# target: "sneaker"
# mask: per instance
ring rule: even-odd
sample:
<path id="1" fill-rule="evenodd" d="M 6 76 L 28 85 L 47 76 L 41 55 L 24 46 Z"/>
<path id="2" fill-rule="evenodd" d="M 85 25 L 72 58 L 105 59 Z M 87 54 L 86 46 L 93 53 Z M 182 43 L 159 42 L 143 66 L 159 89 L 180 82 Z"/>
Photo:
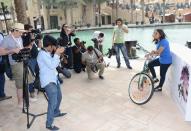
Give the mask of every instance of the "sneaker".
<path id="1" fill-rule="evenodd" d="M 117 68 L 120 68 L 121 64 L 119 64 L 118 63 Z"/>
<path id="2" fill-rule="evenodd" d="M 157 92 L 161 92 L 162 91 L 162 87 L 158 86 L 154 88 L 154 91 Z"/>
<path id="3" fill-rule="evenodd" d="M 33 99 L 31 96 L 29 100 L 32 102 L 36 102 L 38 100 L 35 96 Z"/>
<path id="4" fill-rule="evenodd" d="M 128 69 L 132 69 L 132 68 L 129 64 L 127 67 Z"/>
<path id="5" fill-rule="evenodd" d="M 55 116 L 56 117 L 61 117 L 67 114 L 68 113 L 61 113 Z"/>
<path id="6" fill-rule="evenodd" d="M 153 78 L 153 82 L 156 83 L 160 81 L 156 78 Z"/>
<path id="7" fill-rule="evenodd" d="M 55 126 L 46 126 L 46 128 L 52 131 L 56 131 L 60 129 L 59 128 Z"/>
<path id="8" fill-rule="evenodd" d="M 103 80 L 105 78 L 103 76 L 99 76 L 99 78 Z"/>

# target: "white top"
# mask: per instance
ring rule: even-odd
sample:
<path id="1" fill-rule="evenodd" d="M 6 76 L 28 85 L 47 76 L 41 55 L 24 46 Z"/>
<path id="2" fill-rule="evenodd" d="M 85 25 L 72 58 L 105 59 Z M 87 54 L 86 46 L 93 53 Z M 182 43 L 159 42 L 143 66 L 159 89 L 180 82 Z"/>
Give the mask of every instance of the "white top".
<path id="1" fill-rule="evenodd" d="M 93 37 L 91 38 L 97 39 L 99 45 L 103 45 L 102 44 L 104 40 L 104 36 L 103 38 L 99 38 L 99 34 L 103 32 L 100 31 L 96 31 L 93 33 Z"/>
<path id="2" fill-rule="evenodd" d="M 98 37 L 101 32 L 102 31 L 95 31 L 93 34 L 92 38 L 94 38 L 98 39 Z"/>
<path id="3" fill-rule="evenodd" d="M 44 88 L 46 86 L 51 82 L 57 83 L 57 77 L 58 71 L 57 73 L 56 66 L 57 68 L 60 62 L 60 56 L 59 56 L 56 54 L 54 54 L 53 58 L 50 52 L 43 51 L 45 50 L 40 50 L 39 55 L 38 53 L 37 61 L 39 66 L 40 72 L 40 79 L 41 87 Z"/>

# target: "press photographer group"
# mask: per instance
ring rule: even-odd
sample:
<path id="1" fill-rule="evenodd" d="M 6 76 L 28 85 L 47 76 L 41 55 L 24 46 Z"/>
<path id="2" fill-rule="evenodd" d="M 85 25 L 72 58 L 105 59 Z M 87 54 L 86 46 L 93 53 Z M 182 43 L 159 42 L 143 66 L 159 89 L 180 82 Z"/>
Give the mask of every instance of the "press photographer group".
<path id="1" fill-rule="evenodd" d="M 44 113 L 42 114 L 35 115 L 29 112 L 29 108 L 30 102 L 37 101 L 37 96 L 40 91 L 43 92 L 48 102 L 48 110 L 47 115 L 46 128 L 52 130 L 56 130 L 59 128 L 53 125 L 53 121 L 55 117 L 60 117 L 66 115 L 66 113 L 62 113 L 59 108 L 62 99 L 62 95 L 60 86 L 63 82 L 63 78 L 61 75 L 65 76 L 67 78 L 71 78 L 72 73 L 71 72 L 72 68 L 76 73 L 87 72 L 88 76 L 88 79 L 92 80 L 92 74 L 99 71 L 98 75 L 100 79 L 104 79 L 103 74 L 105 66 L 103 62 L 103 55 L 96 45 L 97 49 L 92 46 L 88 46 L 86 49 L 86 42 L 80 40 L 80 38 L 76 37 L 75 34 L 75 30 L 71 28 L 67 25 L 63 24 L 61 32 L 60 37 L 56 39 L 50 35 L 45 35 L 43 36 L 39 30 L 35 30 L 32 26 L 28 24 L 24 25 L 20 23 L 15 23 L 10 32 L 10 34 L 3 38 L 0 43 L 0 48 L 2 54 L 0 54 L 1 70 L 1 77 L 3 77 L 1 83 L 1 101 L 11 97 L 6 95 L 4 91 L 5 81 L 5 73 L 8 77 L 8 78 L 15 81 L 16 91 L 18 102 L 18 107 L 22 109 L 23 113 L 27 113 L 27 126 L 29 129 L 34 120 L 30 121 L 29 120 L 29 116 L 31 116 L 35 119 L 37 116 L 44 115 Z M 96 44 L 100 43 L 104 40 L 99 40 L 100 36 L 100 33 L 98 33 Z M 75 38 L 73 38 L 74 45 L 72 45 L 72 39 L 73 35 Z M 101 33 L 101 38 L 103 38 L 103 33 Z"/>

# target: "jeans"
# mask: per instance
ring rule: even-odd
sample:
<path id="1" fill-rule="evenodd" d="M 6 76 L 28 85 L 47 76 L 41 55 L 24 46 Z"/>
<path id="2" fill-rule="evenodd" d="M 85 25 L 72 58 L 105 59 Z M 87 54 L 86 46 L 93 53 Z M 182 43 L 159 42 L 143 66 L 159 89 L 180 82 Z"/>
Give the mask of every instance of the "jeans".
<path id="1" fill-rule="evenodd" d="M 32 58 L 28 61 L 28 65 L 33 75 L 36 75 L 35 69 L 37 65 L 37 60 L 33 58 Z M 34 86 L 33 82 L 32 84 L 31 82 L 29 85 L 29 92 L 31 93 L 35 91 Z"/>
<path id="2" fill-rule="evenodd" d="M 60 85 L 58 84 L 53 83 L 49 83 L 45 88 L 45 91 L 47 95 L 48 99 L 48 106 L 47 117 L 46 126 L 48 127 L 52 126 L 54 119 L 54 117 L 58 116 L 60 114 L 60 110 L 59 109 L 62 98 L 62 94 L 61 92 Z"/>
<path id="3" fill-rule="evenodd" d="M 168 69 L 171 64 L 162 64 L 159 62 L 159 58 L 158 58 L 156 59 L 155 59 L 150 62 L 149 61 L 148 68 L 149 68 L 153 78 L 156 78 L 156 75 L 154 67 L 156 66 L 160 66 L 160 78 L 159 87 L 162 87 L 164 83 L 165 79 L 166 73 Z"/>
<path id="4" fill-rule="evenodd" d="M 29 66 L 33 74 L 35 74 L 35 69 L 37 64 L 37 60 L 32 58 L 28 61 L 28 66 Z"/>
<path id="5" fill-rule="evenodd" d="M 0 73 L 0 97 L 5 97 L 4 89 L 5 85 L 5 77 L 4 73 Z"/>
<path id="6" fill-rule="evenodd" d="M 126 48 L 125 44 L 121 43 L 115 43 L 114 46 L 114 48 L 116 52 L 116 59 L 119 66 L 121 64 L 120 59 L 120 52 L 119 51 L 121 50 L 123 56 L 127 67 L 131 65 L 130 64 L 128 57 Z"/>

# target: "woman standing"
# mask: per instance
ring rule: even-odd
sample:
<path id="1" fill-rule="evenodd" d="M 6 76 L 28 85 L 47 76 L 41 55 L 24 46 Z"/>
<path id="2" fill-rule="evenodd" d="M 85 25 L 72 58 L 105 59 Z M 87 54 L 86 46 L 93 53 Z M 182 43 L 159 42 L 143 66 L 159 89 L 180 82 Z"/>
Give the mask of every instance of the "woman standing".
<path id="1" fill-rule="evenodd" d="M 149 54 L 147 55 L 155 56 L 159 56 L 159 58 L 157 58 L 149 62 L 148 66 L 151 72 L 153 79 L 154 82 L 158 82 L 159 81 L 156 77 L 156 74 L 154 68 L 156 66 L 160 66 L 160 80 L 159 84 L 155 89 L 155 91 L 162 91 L 162 87 L 164 83 L 166 74 L 167 71 L 172 62 L 172 57 L 171 55 L 169 43 L 167 39 L 166 40 L 166 35 L 162 29 L 156 29 L 153 34 L 154 41 L 156 45 L 156 50 L 153 51 Z"/>
<path id="2" fill-rule="evenodd" d="M 75 36 L 74 31 L 75 30 L 71 30 L 68 26 L 69 25 L 63 24 L 61 31 L 60 36 L 62 39 L 64 43 L 65 49 L 65 53 L 68 57 L 67 62 L 68 60 L 67 66 L 66 64 L 66 68 L 72 68 L 73 64 L 73 56 L 72 49 L 71 44 L 72 46 L 71 37 L 71 36 Z"/>

